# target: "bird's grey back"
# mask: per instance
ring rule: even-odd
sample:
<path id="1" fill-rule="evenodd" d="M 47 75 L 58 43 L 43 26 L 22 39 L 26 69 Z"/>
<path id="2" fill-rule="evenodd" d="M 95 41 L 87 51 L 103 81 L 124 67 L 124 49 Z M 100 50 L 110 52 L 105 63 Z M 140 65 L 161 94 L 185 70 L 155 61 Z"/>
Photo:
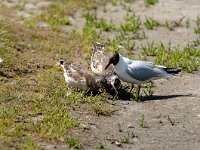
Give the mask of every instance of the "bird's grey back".
<path id="1" fill-rule="evenodd" d="M 158 72 L 153 68 L 149 66 L 146 66 L 142 64 L 138 65 L 132 65 L 132 66 L 127 68 L 125 71 L 128 75 L 137 80 L 140 81 L 144 82 L 145 81 L 152 79 L 152 78 L 156 78 L 160 76 L 160 73 Z"/>

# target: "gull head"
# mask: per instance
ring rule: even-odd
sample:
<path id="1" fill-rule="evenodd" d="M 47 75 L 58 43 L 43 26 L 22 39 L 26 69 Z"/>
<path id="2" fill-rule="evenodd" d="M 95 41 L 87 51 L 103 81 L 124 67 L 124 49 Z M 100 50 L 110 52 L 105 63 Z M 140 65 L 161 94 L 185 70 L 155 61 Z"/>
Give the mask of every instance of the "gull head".
<path id="1" fill-rule="evenodd" d="M 59 66 L 63 67 L 65 65 L 65 61 L 64 60 L 60 60 L 58 63 L 58 67 Z"/>
<path id="2" fill-rule="evenodd" d="M 111 57 L 110 56 L 109 62 L 105 68 L 105 71 L 109 66 L 110 64 L 117 65 L 117 64 L 119 61 L 119 54 L 116 52 L 114 52 Z"/>
<path id="3" fill-rule="evenodd" d="M 65 61 L 64 60 L 60 60 L 57 64 L 59 66 L 63 68 L 64 68 L 65 64 Z"/>
<path id="4" fill-rule="evenodd" d="M 60 65 L 64 65 L 65 61 L 64 63 L 64 60 L 60 60 L 59 63 Z"/>
<path id="5" fill-rule="evenodd" d="M 97 42 L 92 42 L 93 46 L 93 53 L 100 51 L 103 51 L 104 49 L 104 45 Z"/>

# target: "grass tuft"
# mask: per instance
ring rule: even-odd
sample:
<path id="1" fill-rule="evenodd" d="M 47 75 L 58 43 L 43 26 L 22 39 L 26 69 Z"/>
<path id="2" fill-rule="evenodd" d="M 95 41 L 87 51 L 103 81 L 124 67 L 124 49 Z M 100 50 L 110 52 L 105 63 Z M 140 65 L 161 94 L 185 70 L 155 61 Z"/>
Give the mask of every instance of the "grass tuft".
<path id="1" fill-rule="evenodd" d="M 81 142 L 78 140 L 72 137 L 67 137 L 66 140 L 67 144 L 68 143 L 70 148 L 77 149 L 81 149 L 83 147 Z"/>
<path id="2" fill-rule="evenodd" d="M 200 34 L 200 16 L 198 15 L 195 22 L 196 22 L 196 29 L 195 27 L 194 31 L 196 34 Z"/>
<path id="3" fill-rule="evenodd" d="M 156 57 L 155 62 L 155 64 L 158 64 L 163 65 L 167 67 L 180 67 L 184 70 L 190 73 L 197 70 L 199 65 L 200 65 L 200 51 L 198 47 L 194 47 L 189 45 L 182 49 L 178 48 L 174 48 L 173 50 L 170 50 L 162 44 L 158 45 L 154 45 L 153 43 L 149 45 L 147 46 L 149 47 L 143 47 L 143 54 L 147 55 L 148 56 L 154 56 Z"/>
<path id="4" fill-rule="evenodd" d="M 141 128 L 148 128 L 147 121 L 146 123 L 144 115 L 142 115 L 140 121 L 139 119 L 139 124 Z"/>
<path id="5" fill-rule="evenodd" d="M 130 143 L 130 140 L 134 138 L 135 137 L 137 137 L 133 134 L 135 133 L 132 133 L 128 132 L 128 134 L 123 136 L 122 138 L 121 136 L 121 142 L 124 143 Z"/>
<path id="6" fill-rule="evenodd" d="M 146 18 L 146 22 L 145 20 L 144 25 L 145 25 L 147 29 L 153 30 L 155 28 L 153 27 L 157 27 L 161 24 L 159 22 L 154 19 L 155 18 L 149 17 L 151 18 Z"/>
<path id="7" fill-rule="evenodd" d="M 128 15 L 128 13 L 125 19 L 125 23 L 121 24 L 120 27 L 121 30 L 126 33 L 129 32 L 131 32 L 136 33 L 140 28 L 141 22 L 140 18 L 133 14 L 134 15 Z"/>
<path id="8" fill-rule="evenodd" d="M 147 6 L 151 5 L 155 5 L 158 1 L 159 0 L 144 0 L 145 5 Z"/>
<path id="9" fill-rule="evenodd" d="M 103 31 L 110 31 L 115 29 L 114 24 L 113 26 L 112 22 L 109 23 L 109 25 L 103 17 L 99 19 L 98 20 L 97 16 L 91 13 L 88 12 L 83 15 L 85 17 L 86 21 L 85 28 L 97 28 Z"/>

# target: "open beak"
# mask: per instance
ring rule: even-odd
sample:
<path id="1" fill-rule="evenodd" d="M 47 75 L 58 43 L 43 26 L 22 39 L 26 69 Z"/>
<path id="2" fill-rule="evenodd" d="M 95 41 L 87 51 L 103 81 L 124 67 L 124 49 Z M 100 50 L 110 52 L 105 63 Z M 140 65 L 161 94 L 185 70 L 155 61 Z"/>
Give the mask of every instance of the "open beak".
<path id="1" fill-rule="evenodd" d="M 111 63 L 110 60 L 108 64 L 105 68 L 105 70 L 108 68 Z"/>

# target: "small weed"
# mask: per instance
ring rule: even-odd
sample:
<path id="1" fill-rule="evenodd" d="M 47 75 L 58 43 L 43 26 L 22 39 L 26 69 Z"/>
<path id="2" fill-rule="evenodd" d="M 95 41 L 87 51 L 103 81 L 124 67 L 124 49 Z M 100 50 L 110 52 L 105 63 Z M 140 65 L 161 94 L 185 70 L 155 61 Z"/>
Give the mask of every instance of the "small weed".
<path id="1" fill-rule="evenodd" d="M 196 29 L 195 27 L 194 31 L 196 34 L 200 34 L 200 16 L 198 15 L 196 19 Z"/>
<path id="2" fill-rule="evenodd" d="M 171 32 L 172 30 L 173 32 L 174 28 L 170 22 L 166 20 L 165 25 Z"/>
<path id="3" fill-rule="evenodd" d="M 147 6 L 151 5 L 155 5 L 158 1 L 159 0 L 144 0 L 145 5 Z"/>
<path id="4" fill-rule="evenodd" d="M 68 18 L 60 18 L 56 16 L 52 16 L 49 18 L 44 18 L 44 21 L 48 22 L 49 24 L 53 26 L 56 25 L 70 25 L 70 22 Z"/>
<path id="5" fill-rule="evenodd" d="M 16 7 L 16 9 L 20 11 L 24 10 L 25 4 L 26 4 L 25 0 L 22 0 L 17 3 L 19 3 Z"/>
<path id="6" fill-rule="evenodd" d="M 147 83 L 144 85 L 142 86 L 146 86 L 146 89 L 144 91 L 145 96 L 152 96 L 154 93 L 155 92 L 152 88 L 154 87 L 154 83 L 152 82 L 148 83 Z"/>
<path id="7" fill-rule="evenodd" d="M 96 23 L 96 28 L 98 28 L 102 30 L 103 31 L 110 31 L 114 29 L 114 24 L 113 26 L 112 21 L 110 24 L 106 23 L 106 21 L 103 17 L 98 21 Z"/>
<path id="8" fill-rule="evenodd" d="M 134 101 L 138 102 L 142 101 L 142 97 L 143 98 L 141 94 L 138 94 L 138 91 L 134 91 L 131 97 Z"/>
<path id="9" fill-rule="evenodd" d="M 34 150 L 38 150 L 41 148 L 39 146 L 35 144 L 35 142 L 30 139 L 26 137 L 23 137 L 23 141 L 22 142 L 18 142 L 17 145 L 17 149 L 25 149 Z"/>
<path id="10" fill-rule="evenodd" d="M 113 110 L 111 110 L 108 108 L 104 106 L 104 107 L 100 105 L 93 105 L 93 107 L 92 107 L 94 112 L 99 116 L 100 115 L 106 116 L 110 116 L 114 113 Z"/>
<path id="11" fill-rule="evenodd" d="M 117 0 L 110 0 L 113 6 L 116 6 L 117 5 L 119 1 Z"/>
<path id="12" fill-rule="evenodd" d="M 118 123 L 118 130 L 119 132 L 123 132 L 123 130 L 121 124 Z"/>
<path id="13" fill-rule="evenodd" d="M 113 26 L 112 21 L 109 25 L 103 17 L 100 19 L 97 18 L 97 16 L 88 12 L 82 15 L 86 18 L 86 20 L 85 28 L 98 28 L 102 30 L 103 31 L 110 31 L 114 29 L 114 24 Z"/>
<path id="14" fill-rule="evenodd" d="M 139 119 L 139 124 L 141 128 L 148 128 L 147 121 L 146 123 L 144 115 L 142 115 L 140 121 Z"/>
<path id="15" fill-rule="evenodd" d="M 200 26 L 200 16 L 199 15 L 196 17 L 196 21 L 195 21 L 197 26 Z"/>
<path id="16" fill-rule="evenodd" d="M 146 22 L 145 20 L 144 25 L 145 25 L 147 29 L 153 30 L 155 26 L 156 27 L 160 25 L 160 23 L 159 22 L 154 19 L 155 18 L 149 17 L 151 18 L 146 18 Z"/>
<path id="17" fill-rule="evenodd" d="M 98 150 L 102 149 L 106 149 L 106 147 L 100 142 L 99 142 L 96 147 L 96 149 L 100 149 Z"/>
<path id="18" fill-rule="evenodd" d="M 124 6 L 125 10 L 127 10 L 129 12 L 133 12 L 131 5 L 126 5 Z"/>
<path id="19" fill-rule="evenodd" d="M 125 48 L 125 49 L 129 51 L 134 50 L 135 46 L 135 42 L 132 42 L 132 41 L 128 39 L 127 42 L 123 43 L 123 44 Z"/>
<path id="20" fill-rule="evenodd" d="M 187 18 L 185 21 L 185 27 L 188 28 L 190 27 L 191 23 L 190 22 L 190 18 Z"/>
<path id="21" fill-rule="evenodd" d="M 91 6 L 88 2 L 87 0 L 80 0 L 76 1 L 70 0 L 65 1 L 63 0 L 59 0 L 54 2 L 49 6 L 50 7 L 45 8 L 42 12 L 37 18 L 39 20 L 44 21 L 48 23 L 54 28 L 61 25 L 70 25 L 71 23 L 69 19 L 68 20 L 68 16 L 73 16 L 73 14 L 78 8 L 83 7 L 89 7 Z M 93 9 L 93 6 L 92 7 Z"/>
<path id="22" fill-rule="evenodd" d="M 145 55 L 150 56 L 156 56 L 156 55 L 158 51 L 158 47 L 154 45 L 154 42 L 150 43 L 148 43 L 146 47 L 142 47 L 143 52 L 141 52 Z M 160 45 L 162 49 L 164 46 L 163 44 Z"/>
<path id="23" fill-rule="evenodd" d="M 72 137 L 67 137 L 66 140 L 67 144 L 68 143 L 70 148 L 77 149 L 81 149 L 83 147 L 81 142 L 78 140 Z"/>
<path id="24" fill-rule="evenodd" d="M 125 18 L 125 23 L 121 24 L 120 27 L 121 30 L 126 33 L 129 32 L 131 32 L 136 33 L 140 28 L 141 22 L 140 18 L 134 15 L 134 14 L 132 15 L 127 15 Z"/>
<path id="25" fill-rule="evenodd" d="M 197 39 L 192 42 L 194 43 L 192 43 L 194 47 L 199 46 L 200 44 L 200 36 L 198 37 L 197 38 Z"/>
<path id="26" fill-rule="evenodd" d="M 133 135 L 135 134 L 133 133 L 128 132 L 128 134 L 120 138 L 120 141 L 123 143 L 129 143 L 131 139 L 132 139 L 137 136 Z"/>
<path id="27" fill-rule="evenodd" d="M 98 4 L 94 2 L 91 3 L 85 6 L 85 9 L 88 11 L 92 10 L 96 10 L 98 8 Z"/>
<path id="28" fill-rule="evenodd" d="M 184 22 L 183 21 L 185 17 L 186 16 L 181 17 L 181 18 L 171 21 L 166 20 L 165 25 L 162 26 L 166 26 L 170 31 L 172 31 L 176 28 L 179 27 L 183 27 L 184 26 Z M 190 24 L 189 20 L 186 20 L 185 25 L 186 27 L 190 25 Z"/>

